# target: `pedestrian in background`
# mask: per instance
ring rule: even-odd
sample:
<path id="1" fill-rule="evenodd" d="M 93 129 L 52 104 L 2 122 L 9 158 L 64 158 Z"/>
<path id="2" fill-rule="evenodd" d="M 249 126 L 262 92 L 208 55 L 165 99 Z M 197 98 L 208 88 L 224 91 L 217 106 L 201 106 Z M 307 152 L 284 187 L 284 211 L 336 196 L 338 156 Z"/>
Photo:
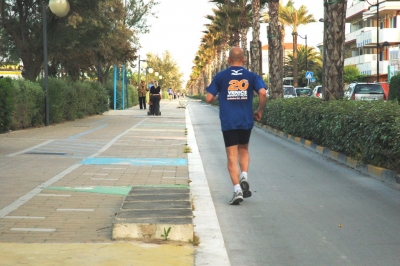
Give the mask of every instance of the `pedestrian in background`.
<path id="1" fill-rule="evenodd" d="M 248 180 L 248 171 L 250 158 L 248 148 L 251 132 L 254 125 L 254 118 L 258 121 L 261 119 L 263 110 L 266 102 L 266 86 L 260 77 L 256 74 L 247 70 L 243 66 L 245 59 L 243 50 L 238 47 L 234 47 L 230 50 L 228 61 L 231 67 L 220 72 L 215 76 L 207 90 L 206 101 L 209 103 L 217 99 L 219 100 L 219 114 L 227 157 L 227 166 L 230 177 L 234 187 L 233 197 L 229 203 L 232 205 L 236 205 L 243 201 L 243 198 L 251 197 L 252 194 Z M 257 110 L 253 113 L 252 105 L 253 101 L 253 91 L 257 92 L 259 96 L 259 105 Z"/>
<path id="2" fill-rule="evenodd" d="M 161 99 L 161 87 L 156 83 L 154 83 L 154 87 L 153 85 L 150 89 L 150 100 L 152 104 L 151 110 L 150 114 L 158 116 L 160 112 L 159 104 Z"/>
<path id="3" fill-rule="evenodd" d="M 141 81 L 138 87 L 138 93 L 140 109 L 145 109 L 146 111 L 146 94 L 148 90 L 146 87 L 145 81 Z"/>
<path id="4" fill-rule="evenodd" d="M 168 90 L 169 100 L 171 101 L 172 100 L 172 96 L 173 92 L 172 88 L 169 88 Z"/>

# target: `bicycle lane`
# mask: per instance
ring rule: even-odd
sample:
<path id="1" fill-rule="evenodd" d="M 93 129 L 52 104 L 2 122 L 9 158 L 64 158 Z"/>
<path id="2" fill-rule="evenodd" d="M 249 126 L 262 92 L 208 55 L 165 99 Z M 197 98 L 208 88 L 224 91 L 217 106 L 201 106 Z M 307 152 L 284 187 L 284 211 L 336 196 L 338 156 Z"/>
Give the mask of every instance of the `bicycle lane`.
<path id="1" fill-rule="evenodd" d="M 103 160 L 107 162 L 107 158 L 142 158 L 146 156 L 154 157 L 155 154 L 168 154 L 172 157 L 181 146 L 164 137 L 166 133 L 177 134 L 176 123 L 167 122 L 174 127 L 166 129 L 164 123 L 161 129 L 151 123 L 154 118 L 147 117 L 142 112 L 134 111 L 109 112 L 105 122 L 101 115 L 97 119 L 98 124 L 88 126 L 81 120 L 74 123 L 78 126 L 69 128 L 86 127 L 92 128 L 72 135 L 65 134 L 65 129 L 60 131 L 61 137 L 53 136 L 59 143 L 44 137 L 32 136 L 43 141 L 41 145 L 33 145 L 31 149 L 23 149 L 19 152 L 9 153 L 7 160 L 22 159 L 29 161 L 32 156 L 43 156 L 35 163 L 41 167 L 30 167 L 25 173 L 33 173 L 53 166 L 46 165 L 46 161 L 58 161 L 62 160 L 75 163 L 34 188 L 12 203 L 0 210 L 0 234 L 1 255 L 5 262 L 8 257 L 11 263 L 31 258 L 27 263 L 31 265 L 57 264 L 55 260 L 62 260 L 65 253 L 63 265 L 75 265 L 79 263 L 85 265 L 105 265 L 109 259 L 114 263 L 126 260 L 130 263 L 138 262 L 142 265 L 161 265 L 170 257 L 175 265 L 191 265 L 193 258 L 193 248 L 188 246 L 156 245 L 111 241 L 111 226 L 114 216 L 130 187 L 134 185 L 171 184 L 182 182 L 188 173 L 176 166 L 137 165 L 129 164 L 107 165 L 79 164 L 85 156 L 81 150 L 87 150 L 90 145 L 104 144 L 101 149 L 86 158 L 95 158 L 99 155 L 106 156 Z M 97 258 L 105 264 L 95 263 Z M 126 256 L 122 256 L 123 250 L 127 252 Z M 154 257 L 154 251 L 161 255 Z M 45 129 L 57 130 L 57 127 Z M 141 254 L 137 259 L 134 254 Z M 171 257 L 165 254 L 176 254 Z M 150 258 L 145 254 L 153 254 Z M 110 135 L 115 135 L 110 141 Z M 60 155 L 63 158 L 53 158 Z M 44 131 L 36 130 L 39 134 Z M 127 129 L 128 125 L 135 125 Z M 123 132 L 116 136 L 116 132 Z M 35 256 L 28 256 L 29 252 Z M 171 119 L 166 116 L 164 120 Z M 67 142 L 75 141 L 73 144 Z"/>

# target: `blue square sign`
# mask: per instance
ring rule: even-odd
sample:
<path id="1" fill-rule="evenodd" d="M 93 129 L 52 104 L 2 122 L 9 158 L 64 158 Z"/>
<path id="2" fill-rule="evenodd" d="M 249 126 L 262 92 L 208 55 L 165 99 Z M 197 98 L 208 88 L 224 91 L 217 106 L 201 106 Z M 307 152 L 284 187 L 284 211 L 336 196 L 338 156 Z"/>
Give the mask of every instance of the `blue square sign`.
<path id="1" fill-rule="evenodd" d="M 307 71 L 305 77 L 307 79 L 312 79 L 313 77 L 313 72 L 309 71 Z"/>

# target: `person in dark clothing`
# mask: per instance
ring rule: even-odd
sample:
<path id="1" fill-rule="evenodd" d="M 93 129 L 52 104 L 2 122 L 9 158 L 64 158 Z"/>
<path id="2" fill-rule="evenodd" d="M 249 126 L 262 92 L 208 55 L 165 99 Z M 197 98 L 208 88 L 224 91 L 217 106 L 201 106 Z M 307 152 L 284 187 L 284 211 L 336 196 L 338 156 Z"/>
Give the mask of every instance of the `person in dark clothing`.
<path id="1" fill-rule="evenodd" d="M 150 89 L 150 101 L 152 102 L 152 106 L 150 110 L 150 115 L 159 115 L 159 105 L 161 98 L 161 88 L 156 82 Z"/>

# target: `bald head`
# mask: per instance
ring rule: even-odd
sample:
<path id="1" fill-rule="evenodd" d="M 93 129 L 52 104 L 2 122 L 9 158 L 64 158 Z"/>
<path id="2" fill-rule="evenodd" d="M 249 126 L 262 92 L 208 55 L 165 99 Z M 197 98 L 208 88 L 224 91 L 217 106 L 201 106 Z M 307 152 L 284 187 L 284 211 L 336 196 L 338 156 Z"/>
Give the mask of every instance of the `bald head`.
<path id="1" fill-rule="evenodd" d="M 232 47 L 229 53 L 229 58 L 228 58 L 230 65 L 242 66 L 245 60 L 244 53 L 242 49 L 238 47 Z"/>

